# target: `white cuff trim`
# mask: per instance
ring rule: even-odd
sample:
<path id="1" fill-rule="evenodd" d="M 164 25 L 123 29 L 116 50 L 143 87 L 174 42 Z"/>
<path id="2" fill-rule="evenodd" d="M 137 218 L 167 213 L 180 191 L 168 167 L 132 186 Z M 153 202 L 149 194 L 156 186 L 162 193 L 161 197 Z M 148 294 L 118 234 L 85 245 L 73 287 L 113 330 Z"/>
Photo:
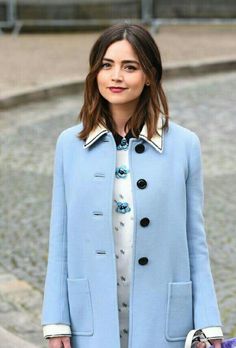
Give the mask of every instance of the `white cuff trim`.
<path id="1" fill-rule="evenodd" d="M 223 338 L 223 334 L 222 329 L 219 325 L 219 327 L 209 327 L 203 328 L 203 330 L 207 337 L 212 338 Z"/>
<path id="2" fill-rule="evenodd" d="M 43 334 L 45 338 L 52 336 L 66 336 L 71 335 L 71 330 L 69 325 L 61 324 L 51 324 L 49 325 L 44 325 L 43 328 Z"/>

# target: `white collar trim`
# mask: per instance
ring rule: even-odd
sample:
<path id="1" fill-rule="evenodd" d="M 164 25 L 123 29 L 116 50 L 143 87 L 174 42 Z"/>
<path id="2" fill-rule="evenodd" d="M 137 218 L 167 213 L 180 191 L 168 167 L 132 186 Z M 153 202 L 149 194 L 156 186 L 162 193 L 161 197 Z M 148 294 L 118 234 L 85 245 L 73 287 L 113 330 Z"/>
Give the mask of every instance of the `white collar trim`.
<path id="1" fill-rule="evenodd" d="M 148 142 L 151 145 L 158 151 L 161 153 L 163 152 L 164 137 L 164 133 L 162 128 L 164 124 L 165 120 L 163 116 L 159 116 L 158 121 L 157 128 L 160 135 L 156 134 L 149 140 L 148 137 L 147 124 L 145 123 L 139 135 L 139 138 L 141 138 Z M 97 141 L 101 136 L 109 132 L 109 130 L 105 127 L 103 125 L 99 124 L 96 128 L 89 133 L 89 135 L 86 140 L 83 148 L 87 148 Z"/>

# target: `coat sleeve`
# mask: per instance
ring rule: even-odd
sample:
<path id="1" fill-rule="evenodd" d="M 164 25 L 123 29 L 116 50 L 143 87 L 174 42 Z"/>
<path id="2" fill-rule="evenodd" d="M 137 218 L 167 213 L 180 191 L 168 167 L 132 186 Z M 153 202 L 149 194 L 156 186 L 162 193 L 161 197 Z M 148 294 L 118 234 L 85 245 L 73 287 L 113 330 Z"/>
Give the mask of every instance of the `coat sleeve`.
<path id="1" fill-rule="evenodd" d="M 50 221 L 50 227 L 49 246 L 47 272 L 45 282 L 43 303 L 41 325 L 56 324 L 61 324 L 70 325 L 67 286 L 67 214 L 64 183 L 63 166 L 63 131 L 57 139 L 54 161 L 53 186 L 52 191 L 51 216 Z"/>
<path id="2" fill-rule="evenodd" d="M 188 176 L 186 181 L 187 199 L 187 233 L 189 253 L 191 278 L 193 286 L 193 299 L 194 325 L 195 329 L 213 326 L 222 326 L 216 295 L 213 278 L 212 276 L 207 243 L 204 225 L 203 209 L 204 207 L 204 193 L 202 167 L 201 148 L 200 141 L 197 135 L 192 131 L 192 142 L 190 147 Z"/>

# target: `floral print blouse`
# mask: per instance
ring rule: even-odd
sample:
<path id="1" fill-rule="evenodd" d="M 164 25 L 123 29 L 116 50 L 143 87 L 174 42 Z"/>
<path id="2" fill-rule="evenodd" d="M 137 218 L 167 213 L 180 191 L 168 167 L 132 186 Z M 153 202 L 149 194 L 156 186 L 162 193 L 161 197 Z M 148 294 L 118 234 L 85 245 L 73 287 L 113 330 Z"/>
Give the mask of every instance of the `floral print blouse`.
<path id="1" fill-rule="evenodd" d="M 128 348 L 129 318 L 129 290 L 130 286 L 133 240 L 133 205 L 131 191 L 131 184 L 128 158 L 129 148 L 129 139 L 133 136 L 130 130 L 124 137 L 117 133 L 113 134 L 116 144 L 117 151 L 115 177 L 113 193 L 113 230 L 115 242 L 116 261 L 117 273 L 117 282 L 118 302 L 119 318 L 120 330 L 121 348 Z"/>

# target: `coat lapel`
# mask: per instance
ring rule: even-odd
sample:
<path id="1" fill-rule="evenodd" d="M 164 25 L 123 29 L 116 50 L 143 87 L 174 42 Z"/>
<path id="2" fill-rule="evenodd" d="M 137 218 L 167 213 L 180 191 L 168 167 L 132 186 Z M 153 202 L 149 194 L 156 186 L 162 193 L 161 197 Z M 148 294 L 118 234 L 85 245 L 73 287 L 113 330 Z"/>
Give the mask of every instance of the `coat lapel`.
<path id="1" fill-rule="evenodd" d="M 164 117 L 160 116 L 158 120 L 157 128 L 160 135 L 157 134 L 153 136 L 149 141 L 148 137 L 147 126 L 146 122 L 143 126 L 139 135 L 140 136 L 138 137 L 143 139 L 150 144 L 153 148 L 161 153 L 163 152 L 164 138 L 164 133 L 162 127 L 163 126 L 165 121 Z M 109 132 L 109 130 L 102 125 L 100 123 L 96 128 L 89 133 L 89 135 L 86 140 L 84 145 L 84 149 L 89 147 L 97 141 L 100 137 Z"/>

